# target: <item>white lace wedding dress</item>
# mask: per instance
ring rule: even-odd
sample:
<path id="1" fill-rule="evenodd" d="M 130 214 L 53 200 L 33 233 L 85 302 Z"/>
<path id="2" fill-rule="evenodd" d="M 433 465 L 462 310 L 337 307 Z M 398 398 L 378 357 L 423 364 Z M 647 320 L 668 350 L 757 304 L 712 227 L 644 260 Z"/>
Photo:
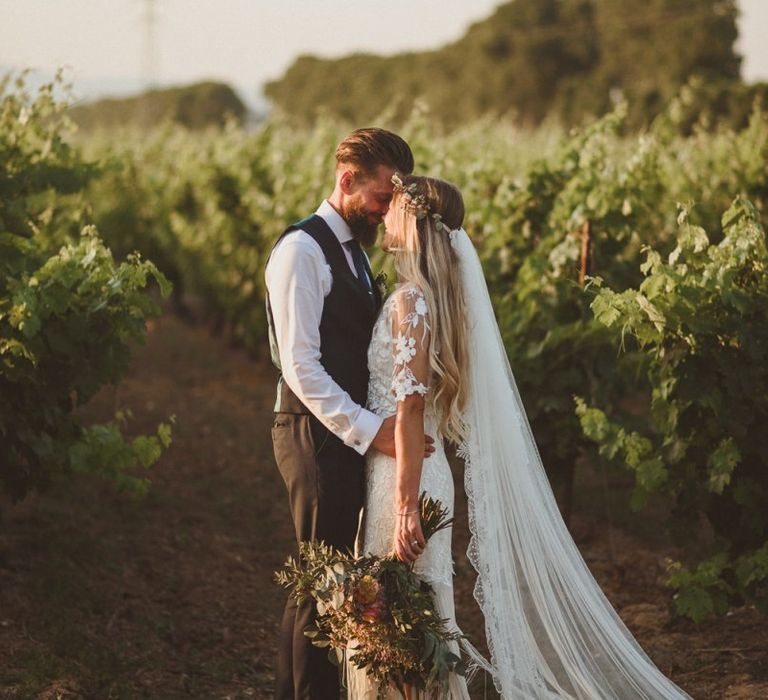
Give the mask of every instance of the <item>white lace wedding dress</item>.
<path id="1" fill-rule="evenodd" d="M 415 393 L 423 394 L 426 400 L 424 431 L 435 438 L 435 452 L 423 462 L 419 494 L 425 491 L 453 513 L 454 491 L 453 478 L 438 430 L 438 422 L 430 398 L 427 356 L 430 330 L 426 304 L 423 296 L 415 285 L 400 285 L 386 301 L 374 328 L 368 354 L 370 377 L 368 393 L 368 409 L 379 415 L 386 416 L 396 413 L 398 400 Z M 367 454 L 366 467 L 367 488 L 362 547 L 362 553 L 385 555 L 392 551 L 395 522 L 394 508 L 396 463 L 393 458 L 373 450 Z M 453 594 L 453 567 L 451 549 L 451 528 L 435 533 L 414 565 L 414 571 L 433 586 L 438 613 L 456 629 Z M 349 700 L 374 700 L 378 697 L 375 685 L 369 681 L 364 671 L 358 670 L 350 663 L 347 667 Z M 464 678 L 453 673 L 449 686 L 450 696 L 454 700 L 469 698 Z M 393 689 L 385 698 L 402 698 L 399 693 Z M 458 644 L 453 644 L 453 652 L 459 653 Z"/>
<path id="2" fill-rule="evenodd" d="M 490 660 L 486 662 L 464 638 L 459 644 L 473 664 L 490 672 L 497 692 L 506 700 L 690 700 L 690 696 L 660 672 L 627 629 L 590 572 L 561 517 L 535 443 L 498 328 L 479 257 L 464 229 L 449 232 L 459 263 L 465 306 L 470 361 L 466 369 L 469 391 L 464 415 L 467 437 L 459 449 L 465 461 L 464 479 L 471 537 L 467 554 L 477 574 L 474 596 L 482 611 Z M 422 463 L 421 488 L 453 510 L 453 480 L 441 443 L 431 399 L 428 353 L 431 326 L 423 296 L 413 284 L 400 285 L 386 302 L 374 329 L 369 352 L 369 408 L 382 416 L 395 414 L 398 400 L 417 391 L 426 397 L 425 431 L 435 437 L 437 451 Z M 393 459 L 372 451 L 367 457 L 367 508 L 362 547 L 367 553 L 386 554 L 392 550 L 396 464 Z M 445 531 L 433 536 L 414 569 L 433 585 L 440 614 L 455 624 L 452 582 L 451 532 Z M 378 695 L 364 672 L 347 663 L 350 700 L 373 700 Z M 463 678 L 453 675 L 448 693 L 453 700 L 469 698 Z"/>

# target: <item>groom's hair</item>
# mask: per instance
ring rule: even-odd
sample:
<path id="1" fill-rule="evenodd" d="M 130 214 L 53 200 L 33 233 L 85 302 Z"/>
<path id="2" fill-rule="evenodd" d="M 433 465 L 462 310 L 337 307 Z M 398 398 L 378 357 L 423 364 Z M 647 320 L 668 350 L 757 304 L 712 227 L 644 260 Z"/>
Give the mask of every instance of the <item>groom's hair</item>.
<path id="1" fill-rule="evenodd" d="M 414 160 L 412 152 L 406 141 L 394 133 L 381 128 L 369 127 L 355 130 L 339 143 L 336 150 L 336 157 L 337 167 L 343 165 L 351 165 L 365 178 L 373 176 L 380 164 L 393 168 L 403 174 L 410 174 L 414 167 Z"/>

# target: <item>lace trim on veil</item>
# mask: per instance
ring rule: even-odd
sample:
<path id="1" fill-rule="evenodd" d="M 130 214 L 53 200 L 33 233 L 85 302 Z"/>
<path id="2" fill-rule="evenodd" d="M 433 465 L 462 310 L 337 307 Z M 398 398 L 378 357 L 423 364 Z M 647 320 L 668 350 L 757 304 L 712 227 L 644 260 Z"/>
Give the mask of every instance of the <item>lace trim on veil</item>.
<path id="1" fill-rule="evenodd" d="M 536 446 L 499 332 L 479 258 L 464 229 L 451 231 L 451 239 L 459 260 L 469 327 L 469 394 L 464 417 L 467 438 L 457 451 L 465 461 L 464 483 L 469 506 L 470 540 L 467 555 L 478 576 L 473 594 L 483 614 L 491 664 L 470 654 L 474 666 L 490 671 L 497 690 L 506 700 L 593 700 L 634 699 L 657 700 L 690 699 L 688 695 L 663 675 L 639 646 L 597 584 L 563 522 Z"/>

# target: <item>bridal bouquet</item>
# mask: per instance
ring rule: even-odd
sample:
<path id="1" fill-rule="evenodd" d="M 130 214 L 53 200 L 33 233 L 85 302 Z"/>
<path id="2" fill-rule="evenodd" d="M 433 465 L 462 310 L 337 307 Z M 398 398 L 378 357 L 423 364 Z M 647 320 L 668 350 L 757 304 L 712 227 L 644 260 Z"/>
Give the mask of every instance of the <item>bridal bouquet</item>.
<path id="1" fill-rule="evenodd" d="M 315 624 L 304 631 L 315 646 L 328 648 L 330 660 L 341 666 L 348 649 L 351 663 L 364 669 L 381 690 L 393 686 L 405 694 L 405 685 L 425 691 L 445 684 L 451 671 L 464 675 L 463 662 L 448 648 L 448 642 L 458 640 L 461 635 L 446 629 L 446 621 L 438 617 L 433 600 L 431 587 L 414 573 L 412 565 L 393 558 L 372 556 L 356 558 L 319 542 L 303 542 L 300 546 L 300 561 L 289 556 L 284 569 L 276 573 L 276 581 L 291 590 L 300 602 L 310 597 L 316 601 L 318 613 Z M 426 539 L 453 523 L 440 502 L 429 498 L 423 492 L 419 502 L 423 532 Z"/>

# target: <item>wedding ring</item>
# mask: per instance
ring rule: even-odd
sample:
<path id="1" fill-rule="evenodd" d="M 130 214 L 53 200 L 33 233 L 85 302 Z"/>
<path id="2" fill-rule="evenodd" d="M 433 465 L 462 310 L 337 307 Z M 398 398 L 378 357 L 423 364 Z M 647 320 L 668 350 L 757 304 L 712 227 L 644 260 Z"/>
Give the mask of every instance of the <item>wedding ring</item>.
<path id="1" fill-rule="evenodd" d="M 418 544 L 418 540 L 412 540 L 410 544 L 413 545 L 414 545 Z"/>

